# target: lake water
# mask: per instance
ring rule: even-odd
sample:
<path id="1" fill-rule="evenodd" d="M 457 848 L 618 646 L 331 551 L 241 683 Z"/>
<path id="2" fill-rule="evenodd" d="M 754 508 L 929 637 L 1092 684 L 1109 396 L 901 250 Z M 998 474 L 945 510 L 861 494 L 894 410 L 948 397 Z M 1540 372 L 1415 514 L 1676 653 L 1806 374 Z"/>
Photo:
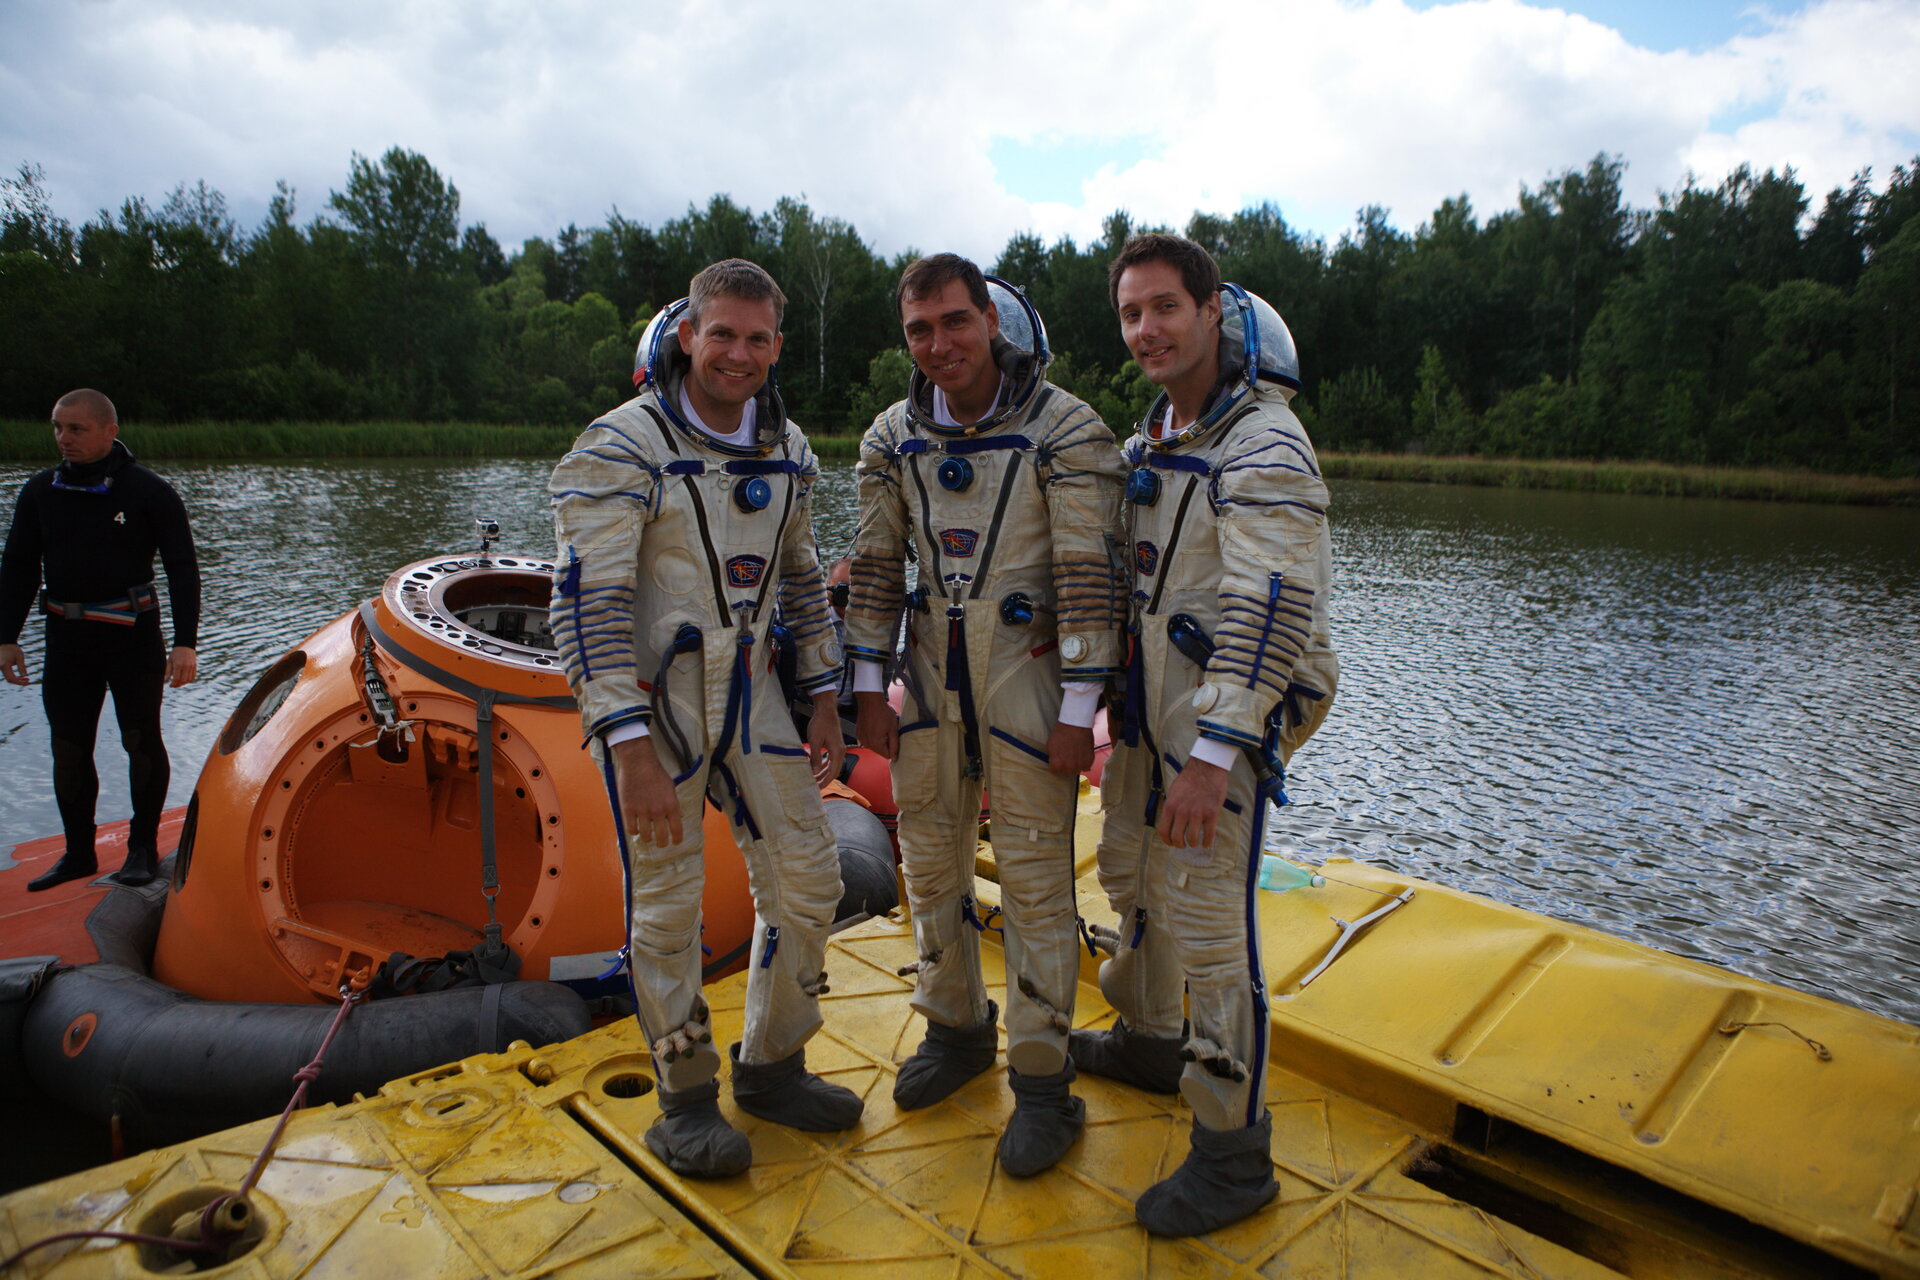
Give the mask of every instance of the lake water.
<path id="1" fill-rule="evenodd" d="M 1920 512 L 1617 497 L 1356 482 L 1335 485 L 1335 642 L 1343 663 L 1341 692 L 1327 726 L 1297 755 L 1273 839 L 1310 860 L 1347 855 L 1920 1023 L 1920 883 L 1910 863 L 1920 804 L 1913 731 L 1920 712 Z M 400 564 L 475 545 L 471 518 L 484 512 L 503 523 L 502 550 L 551 555 L 544 461 L 386 461 L 166 466 L 193 516 L 207 585 L 200 682 L 168 694 L 164 715 L 174 767 L 170 803 L 181 803 L 231 708 L 270 660 L 368 595 Z M 0 848 L 57 830 L 38 691 L 0 684 Z M 849 465 L 833 464 L 815 503 L 818 537 L 829 556 L 849 542 L 856 513 Z M 102 820 L 126 814 L 124 759 L 111 732 L 101 734 Z M 32 467 L 0 466 L 0 492 L 10 496 Z M 38 624 L 28 625 L 28 660 L 40 669 Z"/>

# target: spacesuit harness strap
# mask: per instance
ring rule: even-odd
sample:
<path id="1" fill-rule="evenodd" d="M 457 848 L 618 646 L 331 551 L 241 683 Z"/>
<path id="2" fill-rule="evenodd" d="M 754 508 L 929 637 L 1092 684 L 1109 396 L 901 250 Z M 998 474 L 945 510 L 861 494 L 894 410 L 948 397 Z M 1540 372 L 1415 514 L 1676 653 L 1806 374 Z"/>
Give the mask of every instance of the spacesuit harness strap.
<path id="1" fill-rule="evenodd" d="M 732 476 L 763 476 L 777 474 L 800 475 L 804 469 L 798 461 L 791 459 L 737 459 L 725 461 L 710 468 L 708 463 L 699 459 L 676 459 L 663 465 L 661 471 L 663 475 L 703 475 L 710 469 Z"/>
<path id="2" fill-rule="evenodd" d="M 687 479 L 687 495 L 713 583 L 716 608 L 722 626 L 737 630 L 721 728 L 708 756 L 732 805 L 730 818 L 757 840 L 761 832 L 726 756 L 737 740 L 743 756 L 754 749 L 751 735 L 754 625 L 766 605 L 767 591 L 778 576 L 778 559 L 794 506 L 792 484 L 787 485 L 771 545 L 774 563 L 764 567 L 752 584 L 734 577 L 734 558 L 723 567 L 699 479 L 710 474 L 755 478 L 773 475 L 803 476 L 806 468 L 792 458 L 732 459 L 711 463 L 701 458 L 675 458 L 661 466 L 662 476 L 681 476 Z M 705 640 L 697 625 L 683 624 L 663 655 L 653 694 L 656 719 L 665 710 L 670 743 L 679 754 L 684 769 L 690 774 L 700 763 L 687 758 L 691 749 L 672 716 L 664 685 L 668 668 L 676 655 L 702 648 Z M 765 493 L 754 505 L 739 504 L 749 514 L 771 505 L 771 493 Z M 755 593 L 746 599 L 728 600 L 729 587 L 753 588 Z"/>
<path id="3" fill-rule="evenodd" d="M 1144 461 L 1147 466 L 1157 470 L 1187 472 L 1211 476 L 1215 469 L 1206 459 L 1186 454 L 1173 454 L 1150 451 L 1146 453 Z"/>
<path id="4" fill-rule="evenodd" d="M 972 574 L 933 575 L 941 594 L 947 597 L 948 643 L 945 667 L 945 689 L 956 694 L 962 721 L 966 776 L 974 780 L 984 773 L 979 726 L 968 653 L 965 610 L 960 597 L 977 598 L 988 581 L 993 554 L 1013 489 L 1017 457 L 1009 456 L 990 527 L 978 546 L 968 546 L 967 553 L 979 556 Z M 1005 434 L 941 441 L 914 436 L 896 443 L 895 456 L 911 459 L 934 452 L 948 455 L 936 471 L 937 482 L 948 491 L 963 491 L 973 483 L 974 473 L 966 455 L 993 452 L 1025 453 L 1036 450 L 1036 444 L 1025 434 Z M 935 565 L 942 548 L 930 522 L 925 530 L 934 552 Z M 918 601 L 906 600 L 905 608 L 927 608 L 923 594 Z M 916 482 L 925 487 L 915 466 Z"/>
<path id="5" fill-rule="evenodd" d="M 895 447 L 896 456 L 937 452 L 953 455 L 962 455 L 1006 449 L 1030 450 L 1036 447 L 1028 437 L 1016 434 L 970 438 L 950 441 L 931 441 L 923 437 L 913 437 L 900 441 Z"/>

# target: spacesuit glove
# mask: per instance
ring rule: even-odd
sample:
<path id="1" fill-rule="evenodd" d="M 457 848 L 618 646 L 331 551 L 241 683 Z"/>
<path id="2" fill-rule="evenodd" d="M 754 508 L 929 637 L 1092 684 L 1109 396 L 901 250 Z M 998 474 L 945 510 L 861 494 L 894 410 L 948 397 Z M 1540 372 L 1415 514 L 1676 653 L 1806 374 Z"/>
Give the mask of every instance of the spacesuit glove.
<path id="1" fill-rule="evenodd" d="M 1065 1032 L 1072 1029 L 1071 1019 L 1041 994 L 1029 977 L 1022 975 L 1017 980 L 1017 988 L 1023 996 L 1034 1003 L 1046 1017 L 1050 1026 L 1057 1030 Z"/>
<path id="2" fill-rule="evenodd" d="M 684 1024 L 671 1030 L 654 1041 L 651 1047 L 654 1054 L 663 1062 L 671 1063 L 694 1052 L 697 1045 L 712 1043 L 711 1014 L 703 999 L 696 1002 L 692 1015 Z"/>
<path id="3" fill-rule="evenodd" d="M 1119 930 L 1115 927 L 1098 924 L 1089 924 L 1086 930 L 1093 944 L 1102 952 L 1109 956 L 1117 956 L 1123 944 Z"/>
<path id="4" fill-rule="evenodd" d="M 1212 1075 L 1242 1083 L 1249 1074 L 1246 1065 L 1233 1057 L 1226 1049 L 1205 1037 L 1191 1036 L 1181 1051 L 1183 1061 L 1197 1062 Z"/>

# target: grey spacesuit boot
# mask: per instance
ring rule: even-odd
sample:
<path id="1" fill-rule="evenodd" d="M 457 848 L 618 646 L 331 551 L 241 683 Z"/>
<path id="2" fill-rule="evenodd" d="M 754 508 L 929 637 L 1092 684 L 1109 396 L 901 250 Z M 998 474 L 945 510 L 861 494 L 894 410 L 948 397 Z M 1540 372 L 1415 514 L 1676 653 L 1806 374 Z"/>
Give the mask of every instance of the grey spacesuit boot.
<path id="1" fill-rule="evenodd" d="M 815 1132 L 831 1132 L 847 1129 L 860 1122 L 864 1102 L 850 1090 L 824 1080 L 805 1069 L 804 1048 L 769 1064 L 745 1064 L 739 1059 L 739 1043 L 730 1046 L 734 1103 L 750 1114 L 792 1128 Z"/>
<path id="2" fill-rule="evenodd" d="M 1177 1093 L 1184 1066 L 1180 1053 L 1185 1037 L 1149 1037 L 1133 1032 L 1121 1018 L 1106 1030 L 1074 1030 L 1069 1033 L 1068 1050 L 1071 1060 L 1081 1071 L 1115 1080 L 1147 1092 L 1165 1094 Z"/>
<path id="3" fill-rule="evenodd" d="M 1185 1237 L 1209 1232 L 1245 1218 L 1278 1196 L 1278 1185 L 1272 1176 L 1271 1143 L 1272 1119 L 1270 1111 L 1257 1124 L 1226 1132 L 1207 1129 L 1195 1120 L 1191 1132 L 1191 1150 L 1178 1170 L 1143 1193 L 1136 1205 L 1136 1220 L 1154 1236 Z"/>
<path id="4" fill-rule="evenodd" d="M 1016 1106 L 998 1145 L 998 1162 L 1008 1174 L 1018 1177 L 1031 1177 L 1053 1166 L 1077 1140 L 1084 1126 L 1085 1104 L 1069 1091 L 1077 1072 L 1069 1059 L 1060 1072 L 1043 1076 L 1026 1076 L 1009 1067 L 1008 1076 Z"/>
<path id="5" fill-rule="evenodd" d="M 718 1081 L 713 1080 L 682 1091 L 657 1090 L 662 1116 L 643 1134 L 647 1147 L 673 1171 L 687 1177 L 713 1179 L 729 1177 L 745 1172 L 751 1165 L 752 1153 L 750 1141 L 721 1116 L 717 1105 Z"/>
<path id="6" fill-rule="evenodd" d="M 909 1110 L 924 1107 L 943 1100 L 975 1076 L 992 1067 L 997 1051 L 997 1004 L 989 1000 L 987 1017 L 975 1027 L 951 1028 L 929 1020 L 926 1035 L 916 1050 L 897 1070 L 893 1096 L 896 1106 Z"/>

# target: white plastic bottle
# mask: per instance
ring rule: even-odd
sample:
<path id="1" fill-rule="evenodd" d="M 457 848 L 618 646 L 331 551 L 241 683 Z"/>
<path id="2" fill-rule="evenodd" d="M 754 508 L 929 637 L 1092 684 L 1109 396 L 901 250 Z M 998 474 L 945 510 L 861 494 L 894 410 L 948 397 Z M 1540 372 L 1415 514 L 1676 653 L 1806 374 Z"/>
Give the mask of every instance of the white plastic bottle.
<path id="1" fill-rule="evenodd" d="M 1273 892 L 1283 892 L 1305 886 L 1320 887 L 1325 884 L 1324 878 L 1288 860 L 1273 854 L 1263 854 L 1258 879 L 1259 888 Z"/>

